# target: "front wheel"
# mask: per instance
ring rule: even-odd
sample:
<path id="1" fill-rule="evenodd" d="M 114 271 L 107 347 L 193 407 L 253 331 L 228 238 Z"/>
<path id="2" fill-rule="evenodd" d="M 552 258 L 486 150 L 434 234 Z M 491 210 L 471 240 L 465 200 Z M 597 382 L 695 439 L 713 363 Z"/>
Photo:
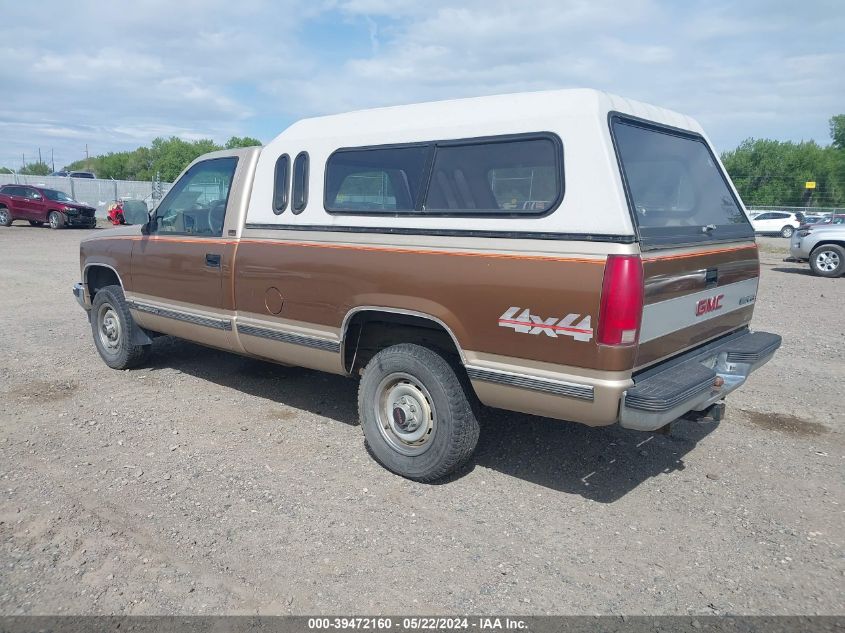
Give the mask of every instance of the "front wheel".
<path id="1" fill-rule="evenodd" d="M 48 221 L 51 229 L 60 229 L 65 227 L 65 220 L 64 216 L 60 213 L 55 211 L 51 211 L 48 216 Z"/>
<path id="2" fill-rule="evenodd" d="M 794 232 L 794 227 L 787 225 L 782 228 L 780 233 L 782 237 L 787 238 L 791 238 Z"/>
<path id="3" fill-rule="evenodd" d="M 814 274 L 825 277 L 832 278 L 841 276 L 845 271 L 845 248 L 835 244 L 825 244 L 814 249 L 810 256 L 810 266 Z"/>
<path id="4" fill-rule="evenodd" d="M 449 362 L 436 352 L 416 344 L 398 344 L 385 349 L 376 354 L 364 369 L 359 388 L 359 414 L 367 445 L 375 458 L 389 470 L 407 478 L 423 482 L 435 481 L 453 472 L 471 457 L 479 438 L 479 425 L 463 385 Z"/>
<path id="5" fill-rule="evenodd" d="M 92 304 L 90 320 L 95 344 L 100 355 L 106 364 L 113 369 L 126 369 L 138 366 L 146 360 L 150 351 L 150 345 L 134 345 L 131 340 L 134 321 L 126 304 L 122 288 L 117 285 L 103 287 L 96 292 Z"/>
<path id="6" fill-rule="evenodd" d="M 0 207 L 0 226 L 9 227 L 12 223 L 11 215 L 6 207 Z"/>

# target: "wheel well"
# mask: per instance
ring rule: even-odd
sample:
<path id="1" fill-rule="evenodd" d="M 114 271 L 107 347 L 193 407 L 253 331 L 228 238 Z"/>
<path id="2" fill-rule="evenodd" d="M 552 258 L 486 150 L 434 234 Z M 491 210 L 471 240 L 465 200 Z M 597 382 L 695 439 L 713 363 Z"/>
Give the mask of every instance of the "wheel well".
<path id="1" fill-rule="evenodd" d="M 86 280 L 90 297 L 93 298 L 98 290 L 110 285 L 121 285 L 120 279 L 114 270 L 109 267 L 92 265 L 87 269 Z"/>
<path id="2" fill-rule="evenodd" d="M 448 330 L 437 321 L 421 316 L 374 310 L 364 310 L 354 314 L 349 321 L 345 331 L 343 345 L 343 360 L 346 371 L 352 373 L 364 367 L 374 355 L 384 348 L 401 343 L 417 343 L 436 350 L 460 364 L 461 355 L 454 339 Z"/>
<path id="3" fill-rule="evenodd" d="M 845 241 L 841 240 L 826 240 L 818 242 L 813 248 L 812 251 L 814 251 L 820 247 L 826 245 L 836 245 L 845 248 Z"/>

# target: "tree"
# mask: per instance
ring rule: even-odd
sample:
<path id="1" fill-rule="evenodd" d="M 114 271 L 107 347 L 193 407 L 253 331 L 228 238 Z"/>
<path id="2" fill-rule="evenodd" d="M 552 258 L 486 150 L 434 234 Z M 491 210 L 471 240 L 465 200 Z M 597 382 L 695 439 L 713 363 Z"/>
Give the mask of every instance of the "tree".
<path id="1" fill-rule="evenodd" d="M 830 134 L 833 147 L 839 150 L 845 150 L 845 113 L 831 117 L 829 121 Z"/>
<path id="2" fill-rule="evenodd" d="M 812 192 L 811 204 L 818 206 L 837 206 L 845 204 L 845 114 L 830 118 L 830 126 L 832 142 L 831 146 L 821 146 L 812 141 L 796 143 L 764 139 L 746 139 L 734 150 L 724 153 L 722 158 L 726 168 L 745 203 L 750 205 L 771 206 L 803 206 L 807 201 L 805 197 L 808 191 L 805 187 L 806 181 L 815 181 L 816 187 Z"/>
<path id="3" fill-rule="evenodd" d="M 42 176 L 51 174 L 51 168 L 44 162 L 35 162 L 33 163 L 28 163 L 22 167 L 19 173 L 27 175 L 37 175 Z"/>
<path id="4" fill-rule="evenodd" d="M 173 181 L 189 163 L 199 156 L 208 152 L 225 149 L 210 139 L 187 141 L 174 136 L 169 138 L 155 138 L 149 147 L 143 146 L 131 151 L 110 153 L 75 162 L 65 167 L 70 170 L 93 170 L 99 177 L 123 180 L 152 180 L 158 172 L 163 181 Z M 262 145 L 260 140 L 250 137 L 239 137 L 233 136 L 225 144 L 226 149 Z"/>
<path id="5" fill-rule="evenodd" d="M 10 169 L 6 167 L 0 167 L 0 173 L 5 174 L 10 174 L 14 173 L 13 170 Z"/>
<path id="6" fill-rule="evenodd" d="M 225 144 L 225 149 L 229 149 L 242 148 L 262 145 L 261 141 L 252 137 L 247 136 L 243 137 L 232 136 Z"/>

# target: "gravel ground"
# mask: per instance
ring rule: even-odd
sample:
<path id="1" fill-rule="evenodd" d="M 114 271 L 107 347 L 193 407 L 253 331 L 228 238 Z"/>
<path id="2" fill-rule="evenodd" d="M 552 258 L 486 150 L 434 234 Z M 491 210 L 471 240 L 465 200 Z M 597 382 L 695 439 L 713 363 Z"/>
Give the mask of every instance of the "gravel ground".
<path id="1" fill-rule="evenodd" d="M 784 335 L 783 350 L 729 401 L 728 416 L 721 424 L 677 423 L 669 436 L 636 433 L 613 427 L 600 429 L 503 412 L 486 413 L 478 452 L 470 467 L 441 486 L 412 483 L 386 472 L 367 455 L 356 419 L 355 381 L 258 362 L 168 338 L 158 339 L 150 368 L 124 372 L 111 371 L 98 359 L 87 323 L 69 290 L 78 277 L 78 240 L 87 233 L 18 227 L 0 233 L 0 614 L 434 613 L 595 614 L 845 614 L 843 419 L 845 281 L 810 277 L 806 265 L 783 263 L 785 240 L 762 239 L 762 281 L 754 326 Z"/>

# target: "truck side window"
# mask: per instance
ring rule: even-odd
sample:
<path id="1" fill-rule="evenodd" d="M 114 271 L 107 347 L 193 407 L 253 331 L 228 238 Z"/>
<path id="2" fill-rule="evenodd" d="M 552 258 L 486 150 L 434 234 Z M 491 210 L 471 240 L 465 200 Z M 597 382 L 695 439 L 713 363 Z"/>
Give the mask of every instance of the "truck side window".
<path id="1" fill-rule="evenodd" d="M 415 146 L 362 149 L 338 150 L 331 155 L 327 162 L 325 205 L 327 210 L 337 212 L 353 211 L 362 212 L 381 212 L 412 211 L 417 208 L 421 192 L 428 159 L 432 150 L 432 145 L 413 145 Z"/>
<path id="2" fill-rule="evenodd" d="M 432 173 L 424 208 L 426 212 L 438 212 L 468 214 L 543 214 L 554 208 L 562 195 L 562 167 L 555 142 L 549 137 L 463 142 L 438 145 L 435 155 Z"/>
<path id="3" fill-rule="evenodd" d="M 274 214 L 278 215 L 284 212 L 287 207 L 288 202 L 289 182 L 289 166 L 290 160 L 288 154 L 283 154 L 277 159 L 275 167 L 274 184 L 273 210 Z"/>
<path id="4" fill-rule="evenodd" d="M 300 152 L 295 159 L 293 169 L 293 181 L 292 210 L 294 214 L 299 214 L 305 209 L 308 199 L 308 154 L 305 152 Z"/>
<path id="5" fill-rule="evenodd" d="M 228 198 L 238 159 L 234 156 L 207 160 L 196 164 L 187 171 L 171 189 L 157 208 L 151 233 L 162 235 L 170 234 L 209 237 L 218 237 L 222 236 Z"/>
<path id="6" fill-rule="evenodd" d="M 559 138 L 549 132 L 534 133 L 456 140 L 428 141 L 412 144 L 338 149 L 329 157 L 326 167 L 325 209 L 331 214 L 409 214 L 451 216 L 498 216 L 543 215 L 555 209 L 562 199 L 564 186 L 562 144 Z"/>

